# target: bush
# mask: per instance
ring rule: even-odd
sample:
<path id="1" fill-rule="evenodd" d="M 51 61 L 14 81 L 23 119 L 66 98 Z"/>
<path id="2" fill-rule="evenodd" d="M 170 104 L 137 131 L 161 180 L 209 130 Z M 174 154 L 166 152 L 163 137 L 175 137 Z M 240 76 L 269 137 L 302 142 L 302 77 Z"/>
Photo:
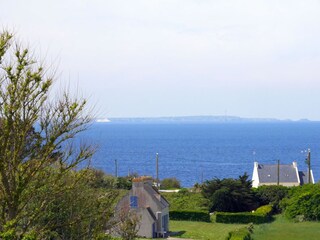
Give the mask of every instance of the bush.
<path id="1" fill-rule="evenodd" d="M 288 196 L 289 192 L 289 188 L 284 186 L 278 185 L 280 186 L 274 185 L 270 186 L 262 186 L 256 189 L 255 190 L 255 194 L 258 201 L 260 205 L 263 205 L 272 204 L 275 212 L 277 213 L 281 212 L 280 201 L 284 198 Z"/>
<path id="2" fill-rule="evenodd" d="M 288 205 L 285 211 L 285 215 L 289 218 L 294 219 L 294 218 L 298 218 L 302 220 L 320 220 L 320 193 L 307 192 L 299 196 L 295 196 L 290 200 Z"/>
<path id="3" fill-rule="evenodd" d="M 237 230 L 229 232 L 228 237 L 227 236 L 226 240 L 252 240 L 251 233 L 248 227 L 245 227 L 241 228 Z"/>
<path id="4" fill-rule="evenodd" d="M 256 210 L 254 213 L 255 214 L 261 214 L 267 216 L 271 216 L 273 209 L 271 205 L 264 205 L 266 206 L 262 206 L 257 209 Z"/>
<path id="5" fill-rule="evenodd" d="M 160 185 L 161 189 L 177 189 L 181 188 L 181 185 L 179 180 L 175 178 L 166 178 L 162 180 Z"/>
<path id="6" fill-rule="evenodd" d="M 259 208 L 254 212 L 229 213 L 224 212 L 220 212 L 216 213 L 216 222 L 223 223 L 242 223 L 244 224 L 249 223 L 253 223 L 257 224 L 269 222 L 271 219 L 272 206 L 266 205 L 268 206 L 263 206 Z"/>
<path id="7" fill-rule="evenodd" d="M 268 222 L 268 220 L 264 215 L 260 214 L 253 214 L 248 212 L 238 213 L 232 213 L 218 212 L 216 215 L 216 222 L 221 223 L 241 223 L 245 224 L 248 223 L 252 223 L 250 222 L 257 224 Z"/>
<path id="8" fill-rule="evenodd" d="M 178 193 L 181 194 L 183 194 L 184 195 L 189 193 L 189 190 L 186 188 L 181 188 Z"/>
<path id="9" fill-rule="evenodd" d="M 130 190 L 132 186 L 132 179 L 131 179 L 127 177 L 118 177 L 116 183 L 116 188 L 119 189 L 123 189 Z"/>
<path id="10" fill-rule="evenodd" d="M 210 216 L 208 212 L 204 211 L 170 211 L 170 219 L 173 220 L 178 220 L 195 221 L 210 222 Z"/>

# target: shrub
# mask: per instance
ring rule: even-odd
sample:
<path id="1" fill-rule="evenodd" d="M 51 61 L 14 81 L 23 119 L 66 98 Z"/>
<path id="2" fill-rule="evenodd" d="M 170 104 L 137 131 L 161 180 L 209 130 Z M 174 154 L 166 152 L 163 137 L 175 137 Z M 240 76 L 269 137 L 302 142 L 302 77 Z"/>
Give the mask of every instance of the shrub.
<path id="1" fill-rule="evenodd" d="M 251 234 L 251 233 L 248 227 L 245 227 L 241 228 L 237 230 L 229 232 L 228 237 L 227 236 L 226 240 L 250 240 L 252 239 Z"/>
<path id="2" fill-rule="evenodd" d="M 216 222 L 223 223 L 241 223 L 245 224 L 248 223 L 252 223 L 250 222 L 257 224 L 264 223 L 268 221 L 264 215 L 260 214 L 253 214 L 248 212 L 238 213 L 232 213 L 218 212 L 216 215 Z"/>
<path id="3" fill-rule="evenodd" d="M 287 198 L 285 198 L 280 202 L 280 206 L 284 209 L 285 216 L 290 219 L 296 219 L 297 221 L 301 221 L 320 220 L 320 184 L 306 184 L 306 185 L 295 187 L 291 187 Z"/>
<path id="4" fill-rule="evenodd" d="M 181 194 L 183 194 L 184 195 L 189 193 L 189 190 L 186 188 L 181 188 L 178 193 Z"/>
<path id="5" fill-rule="evenodd" d="M 285 212 L 285 215 L 289 218 L 293 219 L 294 218 L 298 218 L 304 220 L 319 220 L 320 218 L 320 193 L 307 192 L 298 196 L 294 196 L 289 202 Z"/>
<path id="6" fill-rule="evenodd" d="M 271 216 L 271 214 L 273 209 L 271 205 L 264 205 L 266 206 L 262 206 L 257 209 L 254 213 L 255 214 L 261 214 L 267 216 Z"/>
<path id="7" fill-rule="evenodd" d="M 210 222 L 210 216 L 208 212 L 204 211 L 170 211 L 170 219 L 173 220 L 180 220 L 193 221 L 197 221 Z"/>
<path id="8" fill-rule="evenodd" d="M 257 200 L 261 206 L 262 205 L 272 204 L 275 212 L 277 213 L 281 212 L 280 201 L 284 198 L 288 196 L 289 192 L 289 188 L 284 186 L 278 185 L 280 186 L 274 185 L 270 186 L 262 186 L 256 189 L 255 188 L 255 193 Z"/>
<path id="9" fill-rule="evenodd" d="M 116 188 L 119 189 L 123 189 L 130 190 L 132 186 L 132 179 L 131 179 L 127 177 L 118 177 L 116 183 Z"/>
<path id="10" fill-rule="evenodd" d="M 177 189 L 181 188 L 181 185 L 179 180 L 175 178 L 166 178 L 161 181 L 161 189 Z"/>
<path id="11" fill-rule="evenodd" d="M 249 223 L 253 223 L 257 224 L 269 222 L 271 219 L 272 206 L 266 205 L 268 206 L 263 206 L 259 208 L 254 212 L 250 212 L 232 213 L 220 212 L 216 213 L 216 222 L 223 223 L 242 223 L 244 224 Z"/>

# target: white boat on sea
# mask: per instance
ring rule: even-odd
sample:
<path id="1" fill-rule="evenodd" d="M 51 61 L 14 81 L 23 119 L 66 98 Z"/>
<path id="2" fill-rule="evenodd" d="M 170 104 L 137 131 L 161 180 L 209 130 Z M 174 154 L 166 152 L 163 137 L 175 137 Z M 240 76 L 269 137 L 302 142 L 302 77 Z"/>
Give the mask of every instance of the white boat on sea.
<path id="1" fill-rule="evenodd" d="M 99 123 L 103 123 L 112 122 L 107 118 L 99 118 L 101 119 L 96 119 L 96 122 Z"/>

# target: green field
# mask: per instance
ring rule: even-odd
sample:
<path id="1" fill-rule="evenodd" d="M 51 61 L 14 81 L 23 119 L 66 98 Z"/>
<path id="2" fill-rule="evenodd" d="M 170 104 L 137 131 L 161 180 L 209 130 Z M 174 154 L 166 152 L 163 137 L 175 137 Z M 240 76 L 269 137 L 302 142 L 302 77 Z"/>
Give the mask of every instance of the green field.
<path id="1" fill-rule="evenodd" d="M 254 225 L 254 228 L 252 236 L 255 240 L 282 240 L 286 239 L 295 240 L 316 240 L 320 239 L 320 222 L 305 222 L 297 223 L 291 222 L 283 217 L 284 216 L 278 215 L 280 216 L 276 216 L 275 221 L 271 223 L 258 225 Z"/>
<path id="2" fill-rule="evenodd" d="M 176 221 L 170 220 L 170 231 L 179 233 L 179 235 L 174 237 L 176 237 L 187 238 L 213 240 L 211 239 L 218 240 L 225 240 L 229 232 L 240 228 L 245 226 L 247 225 L 239 224 L 232 224 L 210 223 L 202 222 L 180 221 Z"/>

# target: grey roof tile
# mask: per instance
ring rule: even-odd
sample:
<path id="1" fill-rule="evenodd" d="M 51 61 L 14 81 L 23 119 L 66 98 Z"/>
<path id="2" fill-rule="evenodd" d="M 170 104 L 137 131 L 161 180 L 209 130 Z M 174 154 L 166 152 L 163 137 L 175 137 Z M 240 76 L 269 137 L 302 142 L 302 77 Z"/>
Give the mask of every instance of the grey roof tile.
<path id="1" fill-rule="evenodd" d="M 259 182 L 262 183 L 276 183 L 278 179 L 278 166 L 277 164 L 271 165 L 262 164 L 258 164 L 258 170 Z M 298 183 L 298 180 L 296 170 L 293 165 L 280 165 L 279 168 L 279 177 L 280 183 L 291 183 L 295 182 Z"/>

